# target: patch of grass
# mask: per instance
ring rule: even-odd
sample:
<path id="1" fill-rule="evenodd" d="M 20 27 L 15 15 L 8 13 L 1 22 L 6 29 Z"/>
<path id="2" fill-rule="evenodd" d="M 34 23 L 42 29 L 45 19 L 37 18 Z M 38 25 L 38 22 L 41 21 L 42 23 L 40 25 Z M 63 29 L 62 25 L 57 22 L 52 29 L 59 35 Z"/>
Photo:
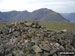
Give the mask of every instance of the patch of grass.
<path id="1" fill-rule="evenodd" d="M 45 23 L 47 22 L 43 22 L 39 24 L 41 25 L 47 28 L 47 29 L 58 30 L 68 29 L 69 30 L 75 30 L 75 23 L 54 23 L 50 22 L 52 23 L 49 22 Z"/>
<path id="2" fill-rule="evenodd" d="M 48 22 L 39 22 L 39 24 L 47 28 L 47 29 L 58 30 L 68 29 L 69 30 L 75 30 L 75 23 L 60 23 Z M 2 22 L 4 23 L 0 23 L 0 30 L 7 24 L 9 23 L 7 22 Z M 32 24 L 30 23 L 32 22 L 28 23 L 26 24 L 28 25 Z"/>

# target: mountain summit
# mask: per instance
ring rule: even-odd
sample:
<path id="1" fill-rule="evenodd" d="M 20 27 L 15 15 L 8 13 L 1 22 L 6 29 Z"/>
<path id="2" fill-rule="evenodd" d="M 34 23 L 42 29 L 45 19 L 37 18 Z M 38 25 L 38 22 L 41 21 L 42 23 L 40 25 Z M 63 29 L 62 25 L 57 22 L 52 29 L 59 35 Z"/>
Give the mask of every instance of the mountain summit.
<path id="1" fill-rule="evenodd" d="M 4 12 L 0 12 L 0 21 L 25 21 L 23 20 L 28 21 L 44 21 L 57 22 L 70 22 L 62 16 L 60 14 L 53 11 L 49 9 L 45 8 L 41 8 L 41 9 L 36 10 L 32 12 L 24 11 L 16 11 Z"/>

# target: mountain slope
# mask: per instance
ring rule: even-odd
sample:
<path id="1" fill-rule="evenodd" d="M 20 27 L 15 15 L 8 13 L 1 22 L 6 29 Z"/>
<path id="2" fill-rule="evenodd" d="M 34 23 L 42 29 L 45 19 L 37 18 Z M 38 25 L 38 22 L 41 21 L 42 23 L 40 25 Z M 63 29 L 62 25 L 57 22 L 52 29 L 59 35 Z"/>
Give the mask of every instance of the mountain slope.
<path id="1" fill-rule="evenodd" d="M 25 21 L 23 20 L 30 21 L 45 21 L 58 22 L 69 22 L 69 21 L 60 15 L 60 14 L 53 11 L 49 9 L 45 8 L 41 8 L 41 9 L 36 10 L 32 12 L 24 11 L 16 11 L 4 12 L 0 12 L 0 21 Z"/>
<path id="2" fill-rule="evenodd" d="M 28 20 L 28 18 L 27 17 L 31 14 L 27 11 L 12 11 L 8 12 L 4 12 L 0 13 L 1 15 L 0 19 L 1 18 L 5 20 L 3 21 L 17 21 Z"/>
<path id="3" fill-rule="evenodd" d="M 63 14 L 61 13 L 62 16 L 72 22 L 75 22 L 75 13 L 65 13 Z"/>
<path id="4" fill-rule="evenodd" d="M 46 21 L 50 21 L 55 22 L 55 21 L 58 22 L 56 21 L 63 22 L 68 22 L 68 20 L 67 20 L 58 13 L 55 12 L 51 10 L 44 8 L 37 10 L 32 12 L 33 16 L 34 15 L 33 19 L 34 17 L 34 20 Z"/>

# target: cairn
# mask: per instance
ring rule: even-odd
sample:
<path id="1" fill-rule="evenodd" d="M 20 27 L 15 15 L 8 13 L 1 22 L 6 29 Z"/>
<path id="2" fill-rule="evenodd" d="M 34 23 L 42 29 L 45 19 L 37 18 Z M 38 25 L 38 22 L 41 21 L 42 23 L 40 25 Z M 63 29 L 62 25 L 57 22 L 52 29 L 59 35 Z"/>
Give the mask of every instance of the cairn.
<path id="1" fill-rule="evenodd" d="M 36 22 L 30 22 L 32 23 L 28 22 L 14 22 L 16 23 L 12 23 L 8 25 L 7 25 L 1 30 L 0 35 L 0 56 L 58 56 L 57 52 L 60 51 L 75 51 L 75 32 L 73 31 L 63 30 L 59 31 L 55 31 L 47 29 L 44 27 L 38 24 L 40 23 Z"/>

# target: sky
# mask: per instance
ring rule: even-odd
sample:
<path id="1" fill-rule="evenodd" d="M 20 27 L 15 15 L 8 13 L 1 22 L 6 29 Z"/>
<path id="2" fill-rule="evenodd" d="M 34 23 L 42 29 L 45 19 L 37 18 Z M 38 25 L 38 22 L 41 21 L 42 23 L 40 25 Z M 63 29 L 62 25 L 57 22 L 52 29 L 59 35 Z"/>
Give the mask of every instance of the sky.
<path id="1" fill-rule="evenodd" d="M 63 13 L 68 13 L 75 12 L 75 0 L 0 0 L 0 11 L 5 12 L 6 11 L 10 11 L 14 10 L 21 11 L 27 10 L 31 12 L 38 9 L 43 8 L 47 8 L 52 10 L 56 12 Z"/>

